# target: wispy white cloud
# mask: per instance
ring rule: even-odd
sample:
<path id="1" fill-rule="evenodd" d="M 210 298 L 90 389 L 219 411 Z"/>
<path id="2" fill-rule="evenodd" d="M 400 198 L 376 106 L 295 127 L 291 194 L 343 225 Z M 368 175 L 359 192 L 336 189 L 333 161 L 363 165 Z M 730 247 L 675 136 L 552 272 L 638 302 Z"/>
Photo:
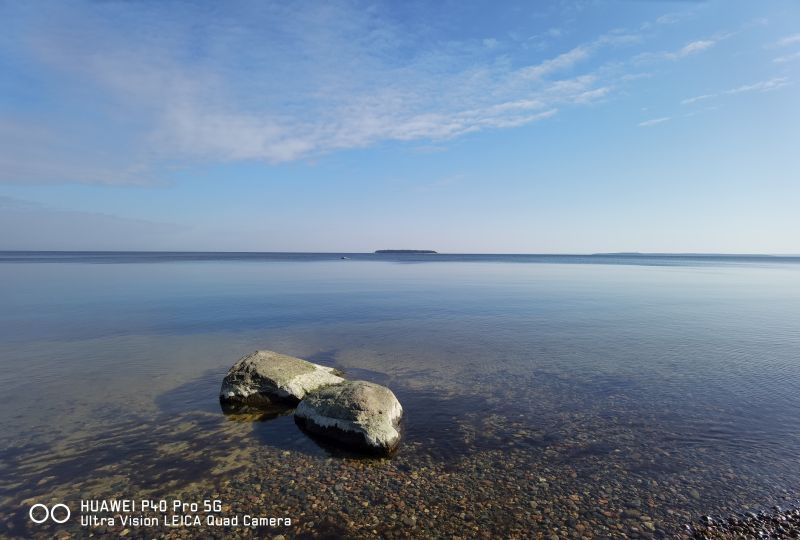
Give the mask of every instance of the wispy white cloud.
<path id="1" fill-rule="evenodd" d="M 772 61 L 774 63 L 781 64 L 795 61 L 800 60 L 800 51 L 774 58 Z"/>
<path id="2" fill-rule="evenodd" d="M 657 27 L 675 24 L 692 17 L 695 15 L 695 9 L 693 8 L 685 11 L 665 13 L 657 17 L 653 20 L 643 22 L 639 27 L 642 30 L 651 30 Z"/>
<path id="3" fill-rule="evenodd" d="M 692 17 L 696 14 L 696 8 L 691 8 L 691 9 L 679 12 L 674 12 L 666 13 L 656 18 L 655 20 L 642 23 L 641 29 L 645 30 L 650 29 L 656 26 L 672 25 Z"/>
<path id="4" fill-rule="evenodd" d="M 656 20 L 656 24 L 673 24 L 679 22 L 685 15 L 677 13 L 669 13 L 658 17 Z"/>
<path id="5" fill-rule="evenodd" d="M 641 122 L 637 125 L 640 127 L 648 127 L 660 124 L 671 120 L 671 117 L 660 117 Z"/>
<path id="6" fill-rule="evenodd" d="M 773 44 L 774 47 L 784 47 L 800 43 L 800 33 L 789 35 L 782 38 Z"/>
<path id="7" fill-rule="evenodd" d="M 642 40 L 642 36 L 634 33 L 622 32 L 611 32 L 600 36 L 594 40 L 585 44 L 577 46 L 567 51 L 534 65 L 523 67 L 517 70 L 514 75 L 529 80 L 537 80 L 574 68 L 589 59 L 604 47 L 612 47 L 623 46 L 638 43 Z M 575 78 L 576 81 L 586 81 L 590 79 L 583 75 Z"/>
<path id="8" fill-rule="evenodd" d="M 592 48 L 587 46 L 578 46 L 564 53 L 535 65 L 526 67 L 519 71 L 519 75 L 527 79 L 538 79 L 560 70 L 566 69 L 573 66 L 578 62 L 586 59 L 590 56 Z"/>
<path id="9" fill-rule="evenodd" d="M 689 43 L 676 52 L 672 53 L 672 57 L 681 58 L 703 51 L 715 45 L 717 41 L 711 40 L 698 40 Z"/>
<path id="10" fill-rule="evenodd" d="M 716 97 L 717 94 L 703 94 L 705 95 L 700 95 L 688 98 L 681 101 L 681 105 L 687 105 L 691 104 Z"/>
<path id="11" fill-rule="evenodd" d="M 744 85 L 724 91 L 723 94 L 737 94 L 749 92 L 764 92 L 778 89 L 786 86 L 790 84 L 788 77 L 779 77 L 757 82 L 752 84 Z"/>
<path id="12" fill-rule="evenodd" d="M 688 43 L 679 49 L 678 50 L 658 53 L 645 53 L 638 58 L 640 59 L 663 59 L 675 61 L 691 56 L 711 48 L 718 43 L 714 40 L 706 39 L 704 40 L 698 40 Z"/>
<path id="13" fill-rule="evenodd" d="M 533 49 L 542 51 L 547 49 L 553 45 L 556 41 L 564 35 L 565 31 L 561 28 L 553 27 L 541 33 L 528 36 L 520 36 L 516 34 L 511 34 L 514 36 L 514 40 L 520 43 L 521 47 L 526 50 Z"/>
<path id="14" fill-rule="evenodd" d="M 777 77 L 771 79 L 760 81 L 750 84 L 740 86 L 712 94 L 706 94 L 688 98 L 681 101 L 681 105 L 688 105 L 726 95 L 732 95 L 755 92 L 766 92 L 782 88 L 791 84 L 789 77 Z"/>
<path id="15" fill-rule="evenodd" d="M 677 50 L 657 52 L 646 52 L 638 55 L 633 59 L 639 62 L 649 62 L 663 60 L 677 61 L 697 54 L 716 46 L 721 40 L 729 38 L 731 34 L 725 34 L 689 42 Z"/>

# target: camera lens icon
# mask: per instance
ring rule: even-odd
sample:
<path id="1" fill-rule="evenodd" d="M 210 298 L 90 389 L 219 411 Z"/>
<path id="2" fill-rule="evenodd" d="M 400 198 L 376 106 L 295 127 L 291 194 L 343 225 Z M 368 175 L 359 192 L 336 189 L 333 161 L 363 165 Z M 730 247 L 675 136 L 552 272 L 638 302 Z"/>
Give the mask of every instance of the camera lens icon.
<path id="1" fill-rule="evenodd" d="M 62 503 L 56 504 L 49 508 L 45 505 L 41 503 L 33 504 L 29 511 L 29 517 L 35 524 L 41 524 L 45 522 L 49 519 L 58 524 L 64 523 L 70 518 L 71 514 L 69 507 Z"/>

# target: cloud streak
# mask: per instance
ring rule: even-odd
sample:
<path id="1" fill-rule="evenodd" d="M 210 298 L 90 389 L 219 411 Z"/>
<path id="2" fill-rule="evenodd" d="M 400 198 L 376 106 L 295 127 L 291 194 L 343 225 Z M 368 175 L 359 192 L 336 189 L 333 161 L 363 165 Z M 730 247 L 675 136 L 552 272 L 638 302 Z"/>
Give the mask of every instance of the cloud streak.
<path id="1" fill-rule="evenodd" d="M 774 45 L 774 47 L 785 47 L 796 44 L 800 43 L 800 33 L 796 33 L 798 34 L 789 35 L 777 41 Z"/>
<path id="2" fill-rule="evenodd" d="M 788 85 L 790 80 L 786 77 L 779 77 L 766 80 L 747 85 L 744 85 L 731 89 L 725 91 L 724 94 L 731 95 L 752 92 L 764 92 L 778 89 Z"/>
<path id="3" fill-rule="evenodd" d="M 682 47 L 674 51 L 654 52 L 648 52 L 642 53 L 636 56 L 635 60 L 639 62 L 649 62 L 662 60 L 677 61 L 697 54 L 707 50 L 715 46 L 722 38 L 715 37 L 688 42 Z"/>
<path id="4" fill-rule="evenodd" d="M 640 122 L 637 127 L 649 127 L 664 123 L 670 121 L 672 117 L 660 117 Z"/>
<path id="5" fill-rule="evenodd" d="M 673 53 L 667 53 L 667 57 L 673 59 L 678 59 L 695 54 L 713 47 L 717 42 L 713 40 L 697 40 L 699 41 L 694 41 L 687 44 L 679 50 Z"/>
<path id="6" fill-rule="evenodd" d="M 681 103 L 683 105 L 689 105 L 716 97 L 716 94 L 704 94 L 682 100 Z"/>
<path id="7" fill-rule="evenodd" d="M 706 94 L 688 98 L 681 101 L 681 105 L 690 105 L 699 102 L 713 99 L 728 95 L 733 95 L 756 92 L 768 92 L 782 88 L 791 84 L 789 77 L 778 77 L 761 81 L 750 84 L 744 85 L 726 90 L 713 94 Z"/>
<path id="8" fill-rule="evenodd" d="M 800 51 L 794 53 L 774 58 L 771 62 L 779 64 L 800 60 Z"/>

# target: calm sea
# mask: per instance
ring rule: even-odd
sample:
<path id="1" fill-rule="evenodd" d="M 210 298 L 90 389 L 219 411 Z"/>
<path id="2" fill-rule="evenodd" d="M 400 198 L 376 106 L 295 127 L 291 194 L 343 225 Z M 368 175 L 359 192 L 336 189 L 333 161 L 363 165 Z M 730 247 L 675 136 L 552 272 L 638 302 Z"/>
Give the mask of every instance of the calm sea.
<path id="1" fill-rule="evenodd" d="M 424 477 L 428 470 L 469 481 L 466 464 L 503 462 L 503 455 L 517 465 L 519 494 L 490 511 L 459 494 L 459 508 L 483 528 L 502 531 L 512 514 L 535 528 L 575 525 L 575 518 L 599 528 L 603 519 L 648 534 L 669 534 L 701 514 L 785 504 L 800 493 L 800 257 L 595 255 L 451 255 L 0 252 L 0 394 L 5 397 L 0 423 L 0 534 L 25 537 L 36 533 L 26 519 L 30 501 L 117 496 L 161 496 L 194 486 L 201 494 L 273 454 L 321 466 L 354 468 L 348 477 L 368 486 L 372 469 L 306 437 L 286 415 L 275 418 L 227 418 L 218 408 L 217 391 L 225 371 L 242 355 L 256 349 L 270 349 L 342 368 L 349 376 L 377 381 L 393 388 L 407 411 L 403 445 L 394 459 L 374 465 Z M 450 493 L 446 480 L 435 502 L 424 493 L 405 493 L 408 503 L 433 508 Z M 364 518 L 391 521 L 367 492 Z M 251 495 L 244 481 L 229 496 L 233 505 Z M 656 526 L 637 529 L 635 512 L 652 516 Z M 442 518 L 419 535 L 451 523 Z M 553 511 L 536 513 L 549 499 Z M 332 512 L 320 498 L 318 513 Z M 297 499 L 307 501 L 300 482 Z"/>

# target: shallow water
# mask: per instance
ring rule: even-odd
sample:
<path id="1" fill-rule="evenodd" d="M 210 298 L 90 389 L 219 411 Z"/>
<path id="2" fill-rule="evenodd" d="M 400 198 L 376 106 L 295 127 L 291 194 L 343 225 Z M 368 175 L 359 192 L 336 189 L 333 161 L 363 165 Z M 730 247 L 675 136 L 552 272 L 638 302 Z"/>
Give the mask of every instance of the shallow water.
<path id="1" fill-rule="evenodd" d="M 510 537 L 579 530 L 607 536 L 673 536 L 697 516 L 786 503 L 800 492 L 800 258 L 609 256 L 434 256 L 307 254 L 1 254 L 0 259 L 0 392 L 8 398 L 0 422 L 0 535 L 25 537 L 60 532 L 114 534 L 120 530 L 33 526 L 26 516 L 31 503 L 110 497 L 221 496 L 233 509 L 256 508 L 267 515 L 289 515 L 297 521 L 290 528 L 236 529 L 235 534 L 386 536 L 475 536 L 489 532 Z M 404 443 L 391 461 L 357 459 L 305 437 L 288 414 L 271 418 L 224 416 L 216 395 L 225 370 L 240 356 L 258 348 L 271 349 L 342 368 L 350 377 L 369 379 L 392 387 L 405 408 Z M 140 528 L 130 534 L 156 537 L 165 531 Z M 231 535 L 212 528 L 203 534 Z"/>

